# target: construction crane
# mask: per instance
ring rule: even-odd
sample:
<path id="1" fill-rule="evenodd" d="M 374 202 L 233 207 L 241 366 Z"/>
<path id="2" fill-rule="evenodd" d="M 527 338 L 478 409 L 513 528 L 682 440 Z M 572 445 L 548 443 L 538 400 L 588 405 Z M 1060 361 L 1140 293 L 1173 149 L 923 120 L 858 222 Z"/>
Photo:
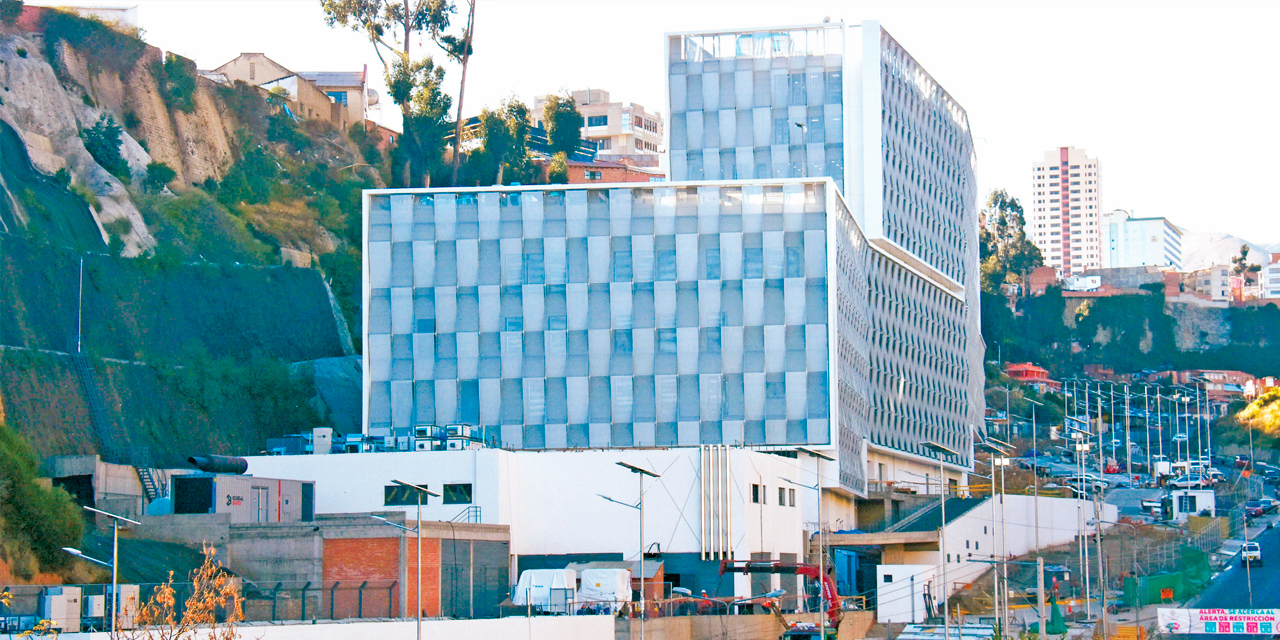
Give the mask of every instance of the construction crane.
<path id="1" fill-rule="evenodd" d="M 834 638 L 841 619 L 840 601 L 836 593 L 835 581 L 829 576 L 821 575 L 817 566 L 809 564 L 760 561 L 721 560 L 720 575 L 727 573 L 741 573 L 745 574 L 760 573 L 790 575 L 797 575 L 820 581 L 823 602 L 827 605 L 826 614 L 828 618 L 826 637 Z M 762 605 L 773 614 L 785 630 L 781 640 L 828 640 L 821 637 L 819 626 L 811 623 L 791 623 L 782 615 L 775 601 L 767 601 Z"/>

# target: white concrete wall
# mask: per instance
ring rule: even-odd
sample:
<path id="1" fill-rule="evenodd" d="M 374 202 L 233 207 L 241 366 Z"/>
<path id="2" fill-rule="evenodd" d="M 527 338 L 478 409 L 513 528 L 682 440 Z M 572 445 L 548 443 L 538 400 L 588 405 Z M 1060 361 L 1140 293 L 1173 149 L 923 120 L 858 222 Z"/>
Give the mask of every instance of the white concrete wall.
<path id="1" fill-rule="evenodd" d="M 953 521 L 949 520 L 946 530 L 947 553 L 951 559 L 947 566 L 947 581 L 953 593 L 979 577 L 992 566 L 989 562 L 974 562 L 978 560 L 990 561 L 997 556 L 1010 557 L 1023 555 L 1037 549 L 1035 496 L 1011 495 L 1003 496 L 1006 500 L 1002 511 L 999 500 L 986 502 Z M 1091 534 L 1095 529 L 1089 523 L 1095 520 L 1093 502 L 1062 498 L 1041 497 L 1039 511 L 1039 549 L 1073 542 L 1079 530 L 1079 507 L 1083 509 L 1085 531 Z M 909 551 L 904 554 L 905 563 L 938 566 L 937 551 Z M 1114 522 L 1117 517 L 1116 505 L 1102 504 L 1103 522 Z M 998 540 L 997 533 L 1004 532 L 1003 538 Z"/>
<path id="2" fill-rule="evenodd" d="M 571 637 L 577 640 L 614 640 L 614 618 L 610 616 L 546 616 L 529 618 L 519 617 L 476 620 L 424 620 L 422 632 L 425 638 L 448 638 L 452 640 L 489 640 L 496 637 L 511 640 L 558 640 Z M 391 621 L 341 622 L 334 623 L 271 625 L 246 625 L 238 629 L 240 637 L 262 640 L 381 640 L 387 638 L 412 638 L 415 633 L 415 620 L 395 620 Z M 58 636 L 66 640 L 109 640 L 109 633 L 68 633 Z M 0 634 L 0 639 L 7 640 L 16 639 L 16 635 Z M 205 631 L 196 637 L 209 637 Z"/>
<path id="3" fill-rule="evenodd" d="M 438 493 L 446 483 L 473 483 L 473 504 L 480 506 L 482 522 L 510 525 L 512 554 L 621 553 L 630 558 L 639 552 L 639 512 L 603 499 L 599 493 L 631 505 L 638 501 L 639 477 L 616 464 L 623 461 L 659 473 L 660 479 L 645 478 L 645 544 L 658 543 L 664 553 L 701 552 L 701 496 L 699 448 L 513 452 L 496 449 L 464 451 L 374 453 L 319 456 L 250 456 L 249 473 L 266 477 L 315 481 L 315 513 L 369 512 L 402 509 L 411 514 L 417 507 L 383 507 L 384 488 L 394 479 L 420 484 Z M 753 552 L 802 554 L 804 505 L 815 498 L 812 491 L 783 481 L 803 477 L 797 459 L 740 449 L 729 451 L 731 474 L 731 547 L 735 558 L 748 559 Z M 424 520 L 451 520 L 467 505 L 444 505 L 432 497 L 422 511 Z M 778 506 L 778 488 L 796 489 L 796 505 Z M 764 504 L 752 503 L 752 483 L 764 486 Z"/>
<path id="4" fill-rule="evenodd" d="M 936 565 L 877 565 L 877 599 L 876 618 L 879 623 L 922 623 L 926 619 L 925 592 L 929 585 L 935 582 L 938 573 Z"/>

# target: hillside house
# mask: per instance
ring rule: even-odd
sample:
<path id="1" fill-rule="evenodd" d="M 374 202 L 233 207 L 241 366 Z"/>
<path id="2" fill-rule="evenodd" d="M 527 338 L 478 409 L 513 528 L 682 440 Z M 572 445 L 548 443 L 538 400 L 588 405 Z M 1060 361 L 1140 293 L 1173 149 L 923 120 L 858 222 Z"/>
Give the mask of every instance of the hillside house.
<path id="1" fill-rule="evenodd" d="M 233 83 L 237 80 L 269 90 L 279 87 L 285 89 L 296 106 L 290 106 L 298 117 L 310 119 L 325 119 L 344 129 L 366 119 L 367 109 L 378 103 L 378 93 L 367 87 L 367 65 L 360 72 L 295 72 L 261 53 L 242 53 L 234 59 L 210 71 L 202 71 L 201 75 L 217 82 Z"/>

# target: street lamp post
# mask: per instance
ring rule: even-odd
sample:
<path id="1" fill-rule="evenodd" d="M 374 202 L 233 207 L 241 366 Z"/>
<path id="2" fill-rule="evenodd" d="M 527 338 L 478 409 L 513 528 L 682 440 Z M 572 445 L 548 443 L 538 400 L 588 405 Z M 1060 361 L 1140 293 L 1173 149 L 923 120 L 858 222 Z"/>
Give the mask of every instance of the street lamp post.
<path id="1" fill-rule="evenodd" d="M 414 491 L 417 498 L 417 515 L 416 526 L 412 529 L 389 521 L 381 516 L 371 516 L 387 524 L 416 534 L 416 584 L 415 588 L 416 598 L 416 633 L 417 640 L 421 640 L 422 602 L 421 594 L 422 562 L 421 546 L 422 538 L 422 526 L 421 511 L 424 495 L 436 497 L 440 497 L 440 494 L 433 492 L 422 486 L 398 480 L 392 479 L 393 483 Z"/>
<path id="2" fill-rule="evenodd" d="M 930 441 L 923 444 L 923 447 L 938 454 L 939 466 L 940 507 L 941 519 L 939 530 L 940 545 L 939 559 L 942 569 L 942 584 L 940 589 L 943 600 L 944 624 L 945 639 L 950 640 L 949 599 L 947 578 L 946 537 L 946 513 L 945 509 L 946 495 L 945 472 L 943 455 L 949 455 L 958 457 L 958 453 L 944 445 Z"/>
<path id="3" fill-rule="evenodd" d="M 599 495 L 607 500 L 639 510 L 640 558 L 640 572 L 639 583 L 640 587 L 641 635 L 641 640 L 645 638 L 645 623 L 647 616 L 645 586 L 645 562 L 644 555 L 645 551 L 644 534 L 644 490 L 643 485 L 645 476 L 660 478 L 659 474 L 640 467 L 623 462 L 619 462 L 615 464 L 639 475 L 639 501 L 635 506 L 615 500 L 606 496 Z"/>
<path id="4" fill-rule="evenodd" d="M 111 592 L 112 596 L 111 615 L 111 637 L 115 637 L 117 630 L 117 618 L 119 609 L 118 596 L 118 535 L 120 522 L 136 525 L 142 525 L 138 521 L 112 513 L 83 505 L 83 509 L 93 513 L 105 516 L 111 519 L 113 531 L 112 552 L 112 559 L 110 563 L 87 556 L 80 550 L 64 546 L 64 551 L 72 555 L 97 564 L 111 568 L 112 572 L 112 581 Z"/>
<path id="5" fill-rule="evenodd" d="M 1039 555 L 1039 495 L 1038 488 L 1039 480 L 1038 465 L 1040 454 L 1038 447 L 1036 420 L 1036 406 L 1043 406 L 1040 402 L 1027 398 L 1023 398 L 1028 402 L 1033 403 L 1031 415 L 1032 423 L 1033 448 L 1036 452 L 1037 459 L 1033 471 L 1033 486 L 1034 504 L 1033 509 L 1034 513 L 1036 554 Z"/>
<path id="6" fill-rule="evenodd" d="M 805 485 L 789 480 L 783 480 L 795 485 L 815 490 L 818 502 L 819 573 L 818 583 L 819 591 L 820 628 L 819 639 L 825 640 L 826 614 L 827 610 L 826 599 L 825 547 L 823 541 L 823 505 L 821 487 L 821 462 L 817 462 L 818 467 L 816 475 L 817 481 L 814 486 Z M 802 452 L 820 460 L 835 461 L 834 457 L 803 447 L 797 447 L 797 452 Z"/>

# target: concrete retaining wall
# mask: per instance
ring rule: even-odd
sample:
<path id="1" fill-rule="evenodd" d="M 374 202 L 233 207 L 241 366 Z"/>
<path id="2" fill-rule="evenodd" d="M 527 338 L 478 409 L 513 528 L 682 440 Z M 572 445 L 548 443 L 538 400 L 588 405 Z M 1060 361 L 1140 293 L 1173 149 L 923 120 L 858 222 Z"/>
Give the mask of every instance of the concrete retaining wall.
<path id="1" fill-rule="evenodd" d="M 447 638 L 451 640 L 490 640 L 496 638 L 508 640 L 561 640 L 565 638 L 576 640 L 614 640 L 614 618 L 607 616 L 558 617 L 510 618 L 478 620 L 428 620 L 423 622 L 423 636 L 427 638 Z M 410 638 L 415 636 L 415 620 L 396 620 L 392 621 L 282 625 L 252 625 L 239 628 L 239 637 L 263 640 L 382 640 L 389 638 Z M 109 633 L 69 633 L 58 636 L 65 640 L 109 640 Z M 0 634 L 0 640 L 14 640 L 17 636 Z"/>

